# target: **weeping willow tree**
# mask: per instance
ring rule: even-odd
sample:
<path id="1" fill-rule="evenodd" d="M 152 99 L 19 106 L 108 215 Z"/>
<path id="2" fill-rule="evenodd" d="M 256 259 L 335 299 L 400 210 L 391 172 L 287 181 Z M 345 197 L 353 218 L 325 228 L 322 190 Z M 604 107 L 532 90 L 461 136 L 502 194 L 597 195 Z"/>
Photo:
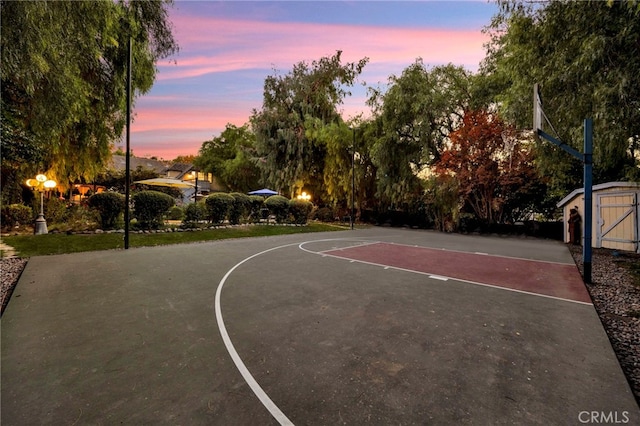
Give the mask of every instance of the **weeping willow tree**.
<path id="1" fill-rule="evenodd" d="M 57 1 L 1 2 L 2 94 L 2 182 L 4 195 L 6 182 L 13 187 L 37 172 L 46 172 L 64 189 L 69 183 L 79 179 L 90 180 L 101 170 L 109 157 L 112 144 L 121 137 L 126 118 L 126 83 L 128 36 L 132 37 L 133 47 L 132 89 L 136 95 L 149 91 L 155 79 L 157 61 L 176 52 L 177 45 L 172 35 L 167 9 L 170 2 L 158 0 L 131 1 L 127 4 L 110 0 L 97 0 L 89 2 Z"/>
<path id="2" fill-rule="evenodd" d="M 471 74 L 463 68 L 452 64 L 429 68 L 419 59 L 404 70 L 400 76 L 390 76 L 387 92 L 372 91 L 368 103 L 373 107 L 375 124 L 372 128 L 376 131 L 370 136 L 376 137 L 371 152 L 374 163 L 377 167 L 378 195 L 382 203 L 397 208 L 401 208 L 421 195 L 423 191 L 421 178 L 417 177 L 424 168 L 437 161 L 450 133 L 455 130 L 462 117 L 470 99 Z"/>
<path id="3" fill-rule="evenodd" d="M 555 129 L 549 131 L 581 152 L 583 141 L 583 120 L 588 117 L 594 120 L 594 183 L 615 180 L 640 180 L 640 72 L 640 3 L 636 1 L 554 1 L 545 2 L 499 1 L 499 12 L 493 19 L 487 30 L 491 37 L 486 58 L 482 65 L 480 75 L 485 87 L 491 88 L 493 99 L 506 119 L 523 129 L 532 128 L 532 90 L 534 83 L 540 83 L 546 114 Z M 537 160 L 540 172 L 549 179 L 553 194 L 559 198 L 582 184 L 582 164 L 548 142 L 537 146 Z"/>
<path id="4" fill-rule="evenodd" d="M 304 187 L 319 191 L 322 186 L 326 148 L 322 139 L 314 136 L 311 126 L 319 127 L 343 121 L 337 109 L 345 97 L 351 93 L 346 89 L 352 86 L 369 59 L 365 58 L 355 63 L 342 64 L 340 51 L 330 57 L 324 57 L 309 64 L 303 61 L 293 66 L 293 70 L 286 75 L 273 75 L 265 78 L 262 110 L 254 110 L 250 121 L 256 136 L 256 150 L 265 183 L 283 193 L 292 195 Z"/>

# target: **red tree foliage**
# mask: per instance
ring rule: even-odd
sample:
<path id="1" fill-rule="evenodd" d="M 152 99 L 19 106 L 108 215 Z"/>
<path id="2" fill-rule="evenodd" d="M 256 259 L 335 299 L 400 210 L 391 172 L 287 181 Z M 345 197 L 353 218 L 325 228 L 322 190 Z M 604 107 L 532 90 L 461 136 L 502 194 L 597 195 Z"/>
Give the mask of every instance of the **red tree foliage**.
<path id="1" fill-rule="evenodd" d="M 461 127 L 450 135 L 450 146 L 442 152 L 441 158 L 435 165 L 436 174 L 454 175 L 459 180 L 459 194 L 464 204 L 472 209 L 478 219 L 489 224 L 502 222 L 505 205 L 514 208 L 512 200 L 526 200 L 529 193 L 536 190 L 539 182 L 533 162 L 531 150 L 516 139 L 510 139 L 513 143 L 511 147 L 506 147 L 502 134 L 513 134 L 513 130 L 506 125 L 498 115 L 482 110 L 465 112 Z"/>

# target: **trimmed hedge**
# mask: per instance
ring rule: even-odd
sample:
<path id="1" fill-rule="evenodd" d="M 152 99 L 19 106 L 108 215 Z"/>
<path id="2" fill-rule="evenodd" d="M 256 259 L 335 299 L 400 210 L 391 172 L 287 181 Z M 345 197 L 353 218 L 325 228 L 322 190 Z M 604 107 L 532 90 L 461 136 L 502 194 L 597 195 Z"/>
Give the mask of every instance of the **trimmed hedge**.
<path id="1" fill-rule="evenodd" d="M 101 225 L 102 229 L 112 229 L 116 227 L 116 224 L 120 214 L 124 212 L 125 206 L 125 196 L 115 192 L 103 192 L 92 195 L 88 200 L 88 206 L 97 211 L 100 217 Z"/>
<path id="2" fill-rule="evenodd" d="M 250 210 L 250 214 L 251 220 L 255 223 L 259 223 L 262 218 L 262 211 L 264 207 L 264 197 L 257 195 L 249 195 Z"/>
<path id="3" fill-rule="evenodd" d="M 222 223 L 226 219 L 234 199 L 231 195 L 224 193 L 214 193 L 206 198 L 205 202 L 207 209 L 208 216 L 206 217 L 213 223 Z"/>
<path id="4" fill-rule="evenodd" d="M 336 216 L 336 212 L 332 209 L 328 207 L 322 207 L 315 211 L 315 218 L 320 221 L 325 222 L 332 222 L 335 220 Z"/>
<path id="5" fill-rule="evenodd" d="M 11 228 L 23 225 L 32 224 L 34 220 L 34 214 L 32 208 L 21 204 L 12 204 L 2 207 L 1 212 L 2 228 Z"/>
<path id="6" fill-rule="evenodd" d="M 210 195 L 203 202 L 188 204 L 185 208 L 185 216 L 183 220 L 183 226 L 190 227 L 205 219 L 214 224 L 219 224 L 228 219 L 231 225 L 239 224 L 249 219 L 255 223 L 259 223 L 261 219 L 273 215 L 279 224 L 285 223 L 306 224 L 313 210 L 313 205 L 310 201 L 296 200 L 291 200 L 277 194 L 266 199 L 260 196 L 250 196 L 240 193 L 226 193 L 218 192 Z"/>
<path id="7" fill-rule="evenodd" d="M 306 224 L 313 208 L 313 204 L 308 201 L 295 199 L 289 200 L 289 212 L 293 219 L 293 223 L 298 224 Z"/>
<path id="8" fill-rule="evenodd" d="M 68 217 L 68 209 L 66 201 L 65 201 L 53 196 L 44 199 L 44 212 L 46 220 L 49 225 L 56 223 L 60 224 L 66 222 Z M 33 207 L 34 212 L 39 212 L 39 202 L 37 207 Z"/>
<path id="9" fill-rule="evenodd" d="M 158 229 L 164 224 L 164 215 L 175 203 L 174 198 L 167 194 L 161 192 L 148 190 L 139 192 L 132 195 L 132 199 L 134 206 L 134 217 L 137 219 L 139 227 L 143 229 Z"/>
<path id="10" fill-rule="evenodd" d="M 206 220 L 207 216 L 207 208 L 204 202 L 194 202 L 196 203 L 191 203 L 186 206 L 185 211 L 184 217 L 183 221 L 185 225 L 189 226 L 194 225 L 201 221 Z"/>
<path id="11" fill-rule="evenodd" d="M 234 193 L 229 194 L 233 197 L 233 201 L 230 207 L 229 214 L 229 222 L 232 224 L 238 224 L 247 217 L 250 210 L 250 201 L 249 196 L 241 193 L 234 192 Z"/>
<path id="12" fill-rule="evenodd" d="M 289 212 L 289 200 L 282 196 L 278 195 L 274 195 L 267 198 L 264 203 L 268 209 L 270 214 L 274 215 L 277 223 L 284 223 L 288 220 Z"/>
<path id="13" fill-rule="evenodd" d="M 169 209 L 169 211 L 166 217 L 170 220 L 182 220 L 185 216 L 185 211 L 182 207 L 178 206 L 174 206 Z"/>

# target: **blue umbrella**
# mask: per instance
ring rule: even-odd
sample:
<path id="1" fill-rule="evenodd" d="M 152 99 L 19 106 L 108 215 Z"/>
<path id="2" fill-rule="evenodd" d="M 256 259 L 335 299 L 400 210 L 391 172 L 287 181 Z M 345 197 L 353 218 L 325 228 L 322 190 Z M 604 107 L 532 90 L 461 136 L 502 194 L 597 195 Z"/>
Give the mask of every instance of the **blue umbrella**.
<path id="1" fill-rule="evenodd" d="M 258 190 L 249 192 L 248 194 L 251 195 L 270 196 L 271 195 L 278 195 L 278 192 L 266 188 Z"/>

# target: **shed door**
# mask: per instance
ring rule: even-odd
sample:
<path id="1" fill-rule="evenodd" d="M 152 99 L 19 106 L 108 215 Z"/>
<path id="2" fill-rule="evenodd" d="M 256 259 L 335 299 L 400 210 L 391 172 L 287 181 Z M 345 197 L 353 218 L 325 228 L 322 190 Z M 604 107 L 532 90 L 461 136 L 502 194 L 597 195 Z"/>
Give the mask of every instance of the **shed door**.
<path id="1" fill-rule="evenodd" d="M 640 245 L 638 224 L 640 217 L 638 210 L 638 192 L 628 193 L 608 193 L 598 194 L 596 198 L 597 217 L 596 236 L 596 247 L 600 247 L 630 251 L 639 252 Z"/>

